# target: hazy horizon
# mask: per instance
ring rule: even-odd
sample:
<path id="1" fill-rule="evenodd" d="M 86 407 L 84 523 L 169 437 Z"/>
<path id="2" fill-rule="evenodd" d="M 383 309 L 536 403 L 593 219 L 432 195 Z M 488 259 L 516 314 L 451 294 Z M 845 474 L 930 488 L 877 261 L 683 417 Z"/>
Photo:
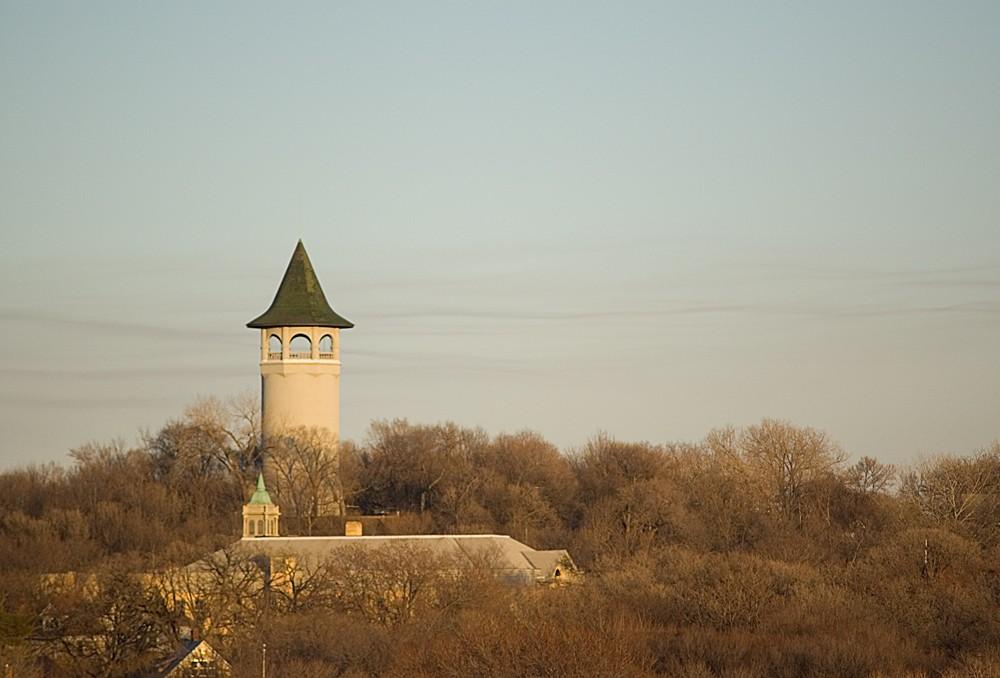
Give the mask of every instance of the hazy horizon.
<path id="1" fill-rule="evenodd" d="M 372 419 L 403 417 L 415 422 L 451 421 L 496 432 L 532 428 L 564 448 L 581 445 L 600 430 L 623 440 L 696 441 L 713 428 L 775 418 L 825 430 L 851 454 L 902 464 L 938 452 L 968 453 L 1000 438 L 1000 43 L 997 4 L 838 3 L 828 8 L 635 2 L 624 8 L 589 3 L 278 5 L 256 4 L 2 3 L 0 17 L 0 314 L 5 337 L 0 367 L 0 468 L 65 458 L 70 447 L 156 430 L 200 395 L 224 397 L 259 388 L 257 333 L 243 326 L 269 305 L 296 241 L 302 237 L 332 307 L 357 325 L 343 334 L 342 436 L 360 440 Z"/>

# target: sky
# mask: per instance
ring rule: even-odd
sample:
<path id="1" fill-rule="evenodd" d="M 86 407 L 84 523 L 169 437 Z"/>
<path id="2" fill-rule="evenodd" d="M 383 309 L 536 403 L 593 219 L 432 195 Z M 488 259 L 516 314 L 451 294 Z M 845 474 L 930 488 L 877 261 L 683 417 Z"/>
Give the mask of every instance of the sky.
<path id="1" fill-rule="evenodd" d="M 258 333 L 243 326 L 268 307 L 297 240 L 302 237 L 333 308 L 357 324 L 343 335 L 342 436 L 362 441 L 371 420 L 452 421 L 492 432 L 533 429 L 567 450 L 603 431 L 622 440 L 695 441 L 720 425 L 744 426 L 769 416 L 825 430 L 850 454 L 903 464 L 937 453 L 970 453 L 1000 436 L 1000 2 L 379 2 L 0 2 L 0 468 L 67 460 L 67 451 L 89 441 L 137 440 L 142 431 L 156 431 L 200 396 L 228 397 L 259 389 Z"/>

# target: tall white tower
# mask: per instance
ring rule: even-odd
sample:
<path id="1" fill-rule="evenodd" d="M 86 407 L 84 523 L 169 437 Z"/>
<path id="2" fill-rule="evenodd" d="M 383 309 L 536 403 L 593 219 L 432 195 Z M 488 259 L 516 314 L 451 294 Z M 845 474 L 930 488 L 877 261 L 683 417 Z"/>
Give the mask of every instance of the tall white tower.
<path id="1" fill-rule="evenodd" d="M 339 438 L 339 424 L 340 330 L 354 327 L 352 323 L 335 312 L 328 303 L 301 240 L 296 246 L 272 304 L 265 313 L 248 323 L 248 327 L 260 330 L 261 342 L 260 365 L 262 384 L 262 432 L 265 439 L 301 427 L 314 427 L 326 430 L 335 440 Z"/>

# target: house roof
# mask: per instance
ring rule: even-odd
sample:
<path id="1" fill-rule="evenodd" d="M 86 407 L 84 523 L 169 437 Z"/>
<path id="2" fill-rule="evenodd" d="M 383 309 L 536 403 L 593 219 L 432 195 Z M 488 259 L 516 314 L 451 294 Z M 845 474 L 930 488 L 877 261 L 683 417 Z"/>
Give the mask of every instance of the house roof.
<path id="1" fill-rule="evenodd" d="M 209 658 L 229 670 L 230 664 L 224 659 L 205 641 L 187 640 L 181 642 L 180 646 L 175 654 L 169 658 L 151 674 L 151 678 L 168 678 L 192 656 L 197 656 L 203 658 Z"/>
<path id="2" fill-rule="evenodd" d="M 352 328 L 353 323 L 336 313 L 329 305 L 301 240 L 299 239 L 273 301 L 266 312 L 246 324 L 251 328 L 268 328 L 290 326 L 313 326 L 339 328 Z"/>

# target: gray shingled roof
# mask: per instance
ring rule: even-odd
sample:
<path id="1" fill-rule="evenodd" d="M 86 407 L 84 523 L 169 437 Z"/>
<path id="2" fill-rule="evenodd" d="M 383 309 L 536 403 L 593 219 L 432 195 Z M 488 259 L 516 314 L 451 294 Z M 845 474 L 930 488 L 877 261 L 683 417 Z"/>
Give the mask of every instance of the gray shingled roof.
<path id="1" fill-rule="evenodd" d="M 250 537 L 242 539 L 236 545 L 238 549 L 257 555 L 276 557 L 293 555 L 306 561 L 321 562 L 333 555 L 338 549 L 351 546 L 372 549 L 390 548 L 396 544 L 406 544 L 426 549 L 434 555 L 467 557 L 472 560 L 479 554 L 489 553 L 496 556 L 494 567 L 498 574 L 528 581 L 551 579 L 559 565 L 572 568 L 573 562 L 566 550 L 538 551 L 506 535 L 402 535 L 398 536 L 372 536 L 350 537 L 344 536 L 302 537 Z"/>
<path id="2" fill-rule="evenodd" d="M 342 328 L 350 328 L 355 325 L 338 314 L 329 305 L 301 240 L 299 240 L 271 305 L 264 313 L 247 324 L 251 328 L 270 328 L 288 326 L 312 326 Z"/>

